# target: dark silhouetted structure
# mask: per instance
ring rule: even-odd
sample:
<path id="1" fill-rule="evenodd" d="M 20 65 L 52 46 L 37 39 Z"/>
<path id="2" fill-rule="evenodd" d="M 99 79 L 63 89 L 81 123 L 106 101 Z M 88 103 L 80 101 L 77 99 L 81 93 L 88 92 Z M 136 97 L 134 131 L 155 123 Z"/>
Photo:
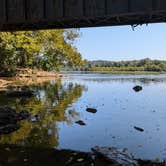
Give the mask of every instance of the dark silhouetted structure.
<path id="1" fill-rule="evenodd" d="M 68 28 L 91 27 L 106 26 L 127 25 L 134 25 L 147 23 L 151 23 L 166 22 L 166 0 L 0 0 L 0 30 L 22 30 L 41 29 L 64 28 Z"/>

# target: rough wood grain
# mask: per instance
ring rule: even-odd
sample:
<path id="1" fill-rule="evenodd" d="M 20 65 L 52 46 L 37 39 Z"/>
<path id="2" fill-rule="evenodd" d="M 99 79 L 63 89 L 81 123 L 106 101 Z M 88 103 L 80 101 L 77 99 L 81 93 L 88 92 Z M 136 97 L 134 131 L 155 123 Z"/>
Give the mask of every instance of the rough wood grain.
<path id="1" fill-rule="evenodd" d="M 80 17 L 83 16 L 83 0 L 64 0 L 64 16 L 68 18 L 69 17 L 73 17 L 73 15 L 76 19 L 76 17 Z"/>
<path id="2" fill-rule="evenodd" d="M 129 5 L 128 2 L 129 4 L 128 0 L 107 0 L 107 14 L 114 14 L 127 13 L 129 9 L 128 10 Z"/>
<path id="3" fill-rule="evenodd" d="M 84 0 L 85 2 L 85 15 L 89 17 L 90 16 L 101 16 L 105 14 L 105 1 L 103 0 Z"/>
<path id="4" fill-rule="evenodd" d="M 18 21 L 25 20 L 25 5 L 24 0 L 8 0 L 7 13 L 8 11 L 8 19 L 9 23 L 11 21 L 17 22 Z"/>
<path id="5" fill-rule="evenodd" d="M 27 0 L 27 16 L 29 20 L 35 20 L 44 19 L 44 0 Z"/>
<path id="6" fill-rule="evenodd" d="M 94 27 L 95 26 L 105 26 L 128 25 L 140 24 L 149 23 L 153 23 L 166 22 L 166 0 L 0 0 L 0 31 L 13 30 L 26 30 L 43 29 L 66 28 Z"/>
<path id="7" fill-rule="evenodd" d="M 166 10 L 166 0 L 156 0 L 156 9 L 159 10 Z"/>
<path id="8" fill-rule="evenodd" d="M 147 10 L 145 11 L 151 11 L 153 7 L 152 3 L 153 5 L 152 0 L 135 0 L 133 1 L 134 0 L 130 1 L 130 11 L 133 12 L 139 12 Z"/>
<path id="9" fill-rule="evenodd" d="M 6 14 L 5 1 L 6 0 L 0 0 L 0 22 L 1 22 L 5 21 L 6 17 L 5 12 Z"/>
<path id="10" fill-rule="evenodd" d="M 51 19 L 59 18 L 63 17 L 63 1 L 61 0 L 46 0 L 46 18 Z"/>

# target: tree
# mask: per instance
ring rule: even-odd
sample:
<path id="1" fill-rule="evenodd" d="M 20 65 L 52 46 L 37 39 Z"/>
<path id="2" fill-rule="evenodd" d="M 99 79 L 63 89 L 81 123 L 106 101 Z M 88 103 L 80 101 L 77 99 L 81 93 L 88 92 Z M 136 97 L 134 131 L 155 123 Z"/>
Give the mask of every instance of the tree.
<path id="1" fill-rule="evenodd" d="M 11 49 L 6 47 L 2 44 L 0 44 L 0 54 L 1 52 L 0 61 L 0 75 L 3 76 L 13 76 L 14 74 L 15 69 L 16 71 L 16 55 L 14 51 L 14 50 Z"/>
<path id="2" fill-rule="evenodd" d="M 10 60 L 18 67 L 26 67 L 37 68 L 47 70 L 60 70 L 61 65 L 67 65 L 71 66 L 78 65 L 82 65 L 82 59 L 81 55 L 75 47 L 74 45 L 75 41 L 79 36 L 79 32 L 80 31 L 71 29 L 69 30 L 47 30 L 33 31 L 11 32 L 1 32 L 0 35 L 0 50 L 4 50 L 0 52 L 0 58 L 4 61 L 8 63 L 8 60 L 10 64 Z M 1 63 L 1 67 L 5 72 L 6 68 L 6 67 L 5 63 Z M 8 68 L 13 68 L 13 64 L 12 66 L 8 65 Z"/>
<path id="3" fill-rule="evenodd" d="M 100 61 L 102 60 L 95 61 L 91 61 L 87 62 L 87 66 L 86 64 L 83 69 L 86 71 L 108 71 L 112 72 L 116 71 L 120 72 L 127 71 L 125 72 L 135 71 L 139 71 L 156 72 L 165 72 L 166 70 L 166 61 L 158 60 L 153 60 L 146 58 L 146 59 L 130 61 L 122 61 L 118 62 L 110 61 Z"/>

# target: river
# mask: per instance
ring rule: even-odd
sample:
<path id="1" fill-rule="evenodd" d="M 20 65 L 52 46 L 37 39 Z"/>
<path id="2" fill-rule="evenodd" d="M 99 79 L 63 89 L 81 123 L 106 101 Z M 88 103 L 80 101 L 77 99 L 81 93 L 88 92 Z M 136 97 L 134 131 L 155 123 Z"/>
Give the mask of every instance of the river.
<path id="1" fill-rule="evenodd" d="M 155 159 L 157 158 L 164 159 L 166 155 L 166 75 L 122 75 L 100 74 L 67 74 L 66 77 L 60 80 L 52 80 L 46 83 L 31 86 L 30 89 L 35 91 L 36 95 L 31 98 L 10 98 L 5 96 L 5 92 L 0 92 L 0 106 L 9 106 L 18 110 L 18 112 L 24 109 L 30 112 L 31 115 L 39 117 L 37 122 L 25 120 L 21 122 L 21 128 L 18 130 L 8 135 L 0 135 L 0 144 L 12 144 L 29 147 L 52 147 L 60 149 L 71 149 L 75 150 L 88 151 L 95 146 L 113 146 L 121 148 L 127 148 L 134 154 L 136 158 L 147 159 Z M 136 92 L 132 89 L 135 85 L 139 85 L 143 87 L 142 91 Z M 91 113 L 86 111 L 87 108 L 93 108 L 98 111 L 95 113 Z M 144 129 L 142 133 L 133 127 L 138 127 Z M 85 123 L 85 125 L 80 125 L 74 122 L 81 121 Z"/>

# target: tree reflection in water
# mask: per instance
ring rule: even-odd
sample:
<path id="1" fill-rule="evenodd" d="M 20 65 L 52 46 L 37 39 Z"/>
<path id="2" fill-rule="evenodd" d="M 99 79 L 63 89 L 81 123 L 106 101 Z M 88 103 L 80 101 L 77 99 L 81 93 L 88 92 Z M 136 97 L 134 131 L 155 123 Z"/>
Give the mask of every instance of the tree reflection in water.
<path id="1" fill-rule="evenodd" d="M 58 146 L 58 131 L 57 122 L 67 122 L 67 124 L 72 124 L 73 120 L 79 117 L 81 115 L 74 110 L 70 110 L 66 112 L 67 108 L 80 97 L 81 97 L 83 92 L 84 88 L 83 86 L 77 84 L 67 83 L 62 84 L 61 80 L 56 80 L 51 82 L 42 84 L 35 86 L 30 87 L 36 92 L 36 96 L 29 99 L 23 98 L 13 98 L 15 99 L 5 97 L 5 95 L 3 92 L 0 96 L 0 103 L 1 107 L 6 105 L 17 109 L 18 112 L 24 109 L 25 110 L 29 111 L 32 116 L 38 115 L 40 121 L 34 122 L 27 120 L 21 122 L 21 127 L 19 130 L 8 135 L 0 135 L 0 144 L 13 144 L 25 146 L 44 147 L 54 147 Z"/>

